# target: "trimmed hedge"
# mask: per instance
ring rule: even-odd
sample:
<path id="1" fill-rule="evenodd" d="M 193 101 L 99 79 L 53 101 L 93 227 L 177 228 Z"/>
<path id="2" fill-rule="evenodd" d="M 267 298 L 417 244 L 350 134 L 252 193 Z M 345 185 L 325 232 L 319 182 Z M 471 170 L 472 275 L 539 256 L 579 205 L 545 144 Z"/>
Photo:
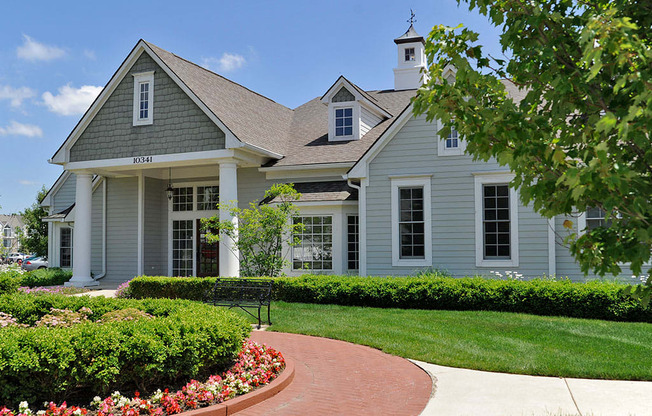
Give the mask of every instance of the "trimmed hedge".
<path id="1" fill-rule="evenodd" d="M 225 370 L 236 356 L 250 330 L 250 325 L 241 317 L 231 311 L 194 302 L 159 299 L 136 300 L 62 296 L 58 295 L 30 295 L 18 293 L 0 296 L 0 311 L 10 314 L 23 324 L 32 325 L 53 308 L 79 311 L 83 306 L 91 309 L 90 321 L 67 327 L 8 327 L 0 329 L 0 405 L 14 406 L 24 400 L 33 403 L 68 400 L 86 402 L 96 395 L 104 396 L 115 390 L 149 392 Z M 142 319 L 96 323 L 106 312 L 134 308 L 152 315 L 154 319 Z"/>
<path id="2" fill-rule="evenodd" d="M 40 269 L 22 273 L 19 269 L 11 268 L 0 272 L 0 294 L 15 292 L 19 287 L 23 286 L 32 287 L 61 285 L 68 281 L 72 276 L 72 271 L 58 268 L 54 268 Z"/>
<path id="3" fill-rule="evenodd" d="M 637 301 L 623 292 L 627 285 L 614 282 L 592 281 L 584 283 L 575 283 L 568 280 L 557 281 L 542 279 L 525 281 L 478 278 L 454 278 L 435 275 L 414 277 L 372 277 L 305 275 L 300 277 L 285 277 L 275 278 L 273 298 L 280 301 L 389 308 L 503 311 L 534 314 L 608 320 L 652 322 L 652 307 L 645 308 Z M 130 288 L 133 298 L 157 297 L 202 300 L 203 294 L 214 284 L 215 278 L 188 278 L 148 277 L 142 276 L 131 281 Z"/>

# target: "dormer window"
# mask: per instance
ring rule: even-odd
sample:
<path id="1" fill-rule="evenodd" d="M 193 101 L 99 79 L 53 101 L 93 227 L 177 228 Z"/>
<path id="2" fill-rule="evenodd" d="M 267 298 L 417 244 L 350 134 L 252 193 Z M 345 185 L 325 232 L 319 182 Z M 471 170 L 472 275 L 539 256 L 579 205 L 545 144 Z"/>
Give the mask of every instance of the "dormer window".
<path id="1" fill-rule="evenodd" d="M 144 73 L 134 74 L 133 122 L 133 126 L 148 125 L 153 123 L 153 111 L 154 89 L 154 71 Z"/>
<path id="2" fill-rule="evenodd" d="M 415 61 L 415 48 L 405 48 L 405 60 L 406 62 L 411 61 Z"/>
<path id="3" fill-rule="evenodd" d="M 335 136 L 338 137 L 353 136 L 353 107 L 348 107 L 346 108 L 339 108 L 335 109 Z"/>

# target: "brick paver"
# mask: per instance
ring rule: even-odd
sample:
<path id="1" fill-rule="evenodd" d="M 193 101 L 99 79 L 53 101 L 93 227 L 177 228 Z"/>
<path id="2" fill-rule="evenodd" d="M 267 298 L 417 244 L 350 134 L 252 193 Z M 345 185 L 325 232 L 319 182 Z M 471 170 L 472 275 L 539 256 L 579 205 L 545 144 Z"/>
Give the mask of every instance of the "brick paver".
<path id="1" fill-rule="evenodd" d="M 294 360 L 296 367 L 294 380 L 288 387 L 270 399 L 237 413 L 238 416 L 271 415 L 279 416 L 293 415 L 310 416 L 327 415 L 331 416 L 342 415 L 419 415 L 429 400 L 432 388 L 431 379 L 423 370 L 407 360 L 367 347 L 330 339 L 293 334 L 256 331 L 250 337 L 255 341 L 267 344 L 282 352 L 285 357 Z"/>

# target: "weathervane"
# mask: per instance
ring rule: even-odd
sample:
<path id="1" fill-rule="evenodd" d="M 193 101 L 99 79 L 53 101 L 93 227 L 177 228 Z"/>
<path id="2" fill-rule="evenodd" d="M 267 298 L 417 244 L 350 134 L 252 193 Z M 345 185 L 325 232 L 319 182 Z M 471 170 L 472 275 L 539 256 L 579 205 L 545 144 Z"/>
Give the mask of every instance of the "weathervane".
<path id="1" fill-rule="evenodd" d="M 415 17 L 415 15 L 412 9 L 410 9 L 410 11 L 411 15 L 409 20 L 406 22 L 409 22 L 412 26 L 413 24 L 413 23 L 417 21 Z"/>

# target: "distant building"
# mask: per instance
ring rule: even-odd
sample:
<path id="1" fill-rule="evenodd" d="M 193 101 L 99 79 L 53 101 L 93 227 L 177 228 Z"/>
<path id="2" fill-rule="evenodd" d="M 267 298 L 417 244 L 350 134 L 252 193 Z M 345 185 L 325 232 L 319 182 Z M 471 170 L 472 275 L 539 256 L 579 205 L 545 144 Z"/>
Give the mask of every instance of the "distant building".
<path id="1" fill-rule="evenodd" d="M 13 214 L 9 215 L 0 214 L 0 231 L 2 234 L 2 245 L 3 251 L 11 252 L 15 252 L 19 251 L 20 245 L 18 237 L 19 231 L 25 227 L 21 216 Z"/>

